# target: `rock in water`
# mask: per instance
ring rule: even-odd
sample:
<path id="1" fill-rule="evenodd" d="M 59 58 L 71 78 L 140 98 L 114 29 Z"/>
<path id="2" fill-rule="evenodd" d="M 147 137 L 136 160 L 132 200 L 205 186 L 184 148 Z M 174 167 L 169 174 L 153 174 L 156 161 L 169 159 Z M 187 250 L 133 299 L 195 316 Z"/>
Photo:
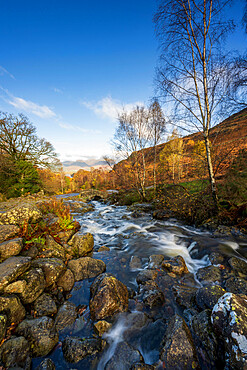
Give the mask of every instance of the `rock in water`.
<path id="1" fill-rule="evenodd" d="M 62 348 L 65 360 L 71 363 L 76 363 L 83 359 L 84 358 L 89 355 L 92 355 L 96 353 L 102 349 L 101 340 L 92 338 L 87 339 L 83 338 L 78 338 L 68 337 L 63 341 L 62 346 Z"/>
<path id="2" fill-rule="evenodd" d="M 107 363 L 105 367 L 106 370 L 113 370 L 118 369 L 125 370 L 129 370 L 133 364 L 142 360 L 142 357 L 139 351 L 132 348 L 125 342 L 120 342 L 117 346 L 113 355 L 111 358 Z"/>
<path id="3" fill-rule="evenodd" d="M 73 272 L 75 279 L 75 281 L 84 280 L 82 279 L 92 278 L 97 276 L 105 271 L 106 267 L 105 263 L 103 261 L 89 257 L 84 257 L 73 260 L 70 260 L 68 264 L 69 269 Z"/>
<path id="4" fill-rule="evenodd" d="M 225 343 L 225 347 L 229 355 L 229 362 L 230 368 L 237 369 L 245 369 L 247 366 L 247 296 L 243 295 L 238 295 L 230 293 L 225 293 L 218 301 L 214 307 L 212 312 L 211 319 L 214 329 L 221 337 Z"/>
<path id="5" fill-rule="evenodd" d="M 75 257 L 82 257 L 84 256 L 93 250 L 94 244 L 94 240 L 92 234 L 89 233 L 85 234 L 81 234 L 80 232 L 76 232 L 78 233 L 74 234 L 70 241 L 68 243 L 72 248 L 71 254 Z"/>
<path id="6" fill-rule="evenodd" d="M 75 322 L 77 316 L 77 312 L 76 305 L 73 303 L 68 301 L 64 303 L 59 309 L 55 319 L 55 325 L 56 329 L 58 332 L 69 327 Z"/>
<path id="7" fill-rule="evenodd" d="M 3 343 L 3 344 L 0 350 L 2 362 L 3 362 L 5 367 L 8 368 L 22 368 L 29 369 L 31 364 L 30 351 L 30 346 L 27 340 L 23 337 L 12 337 L 12 338 Z"/>
<path id="8" fill-rule="evenodd" d="M 116 313 L 121 312 L 127 311 L 128 307 L 128 291 L 126 286 L 110 274 L 103 274 L 96 278 L 91 287 L 91 291 L 90 310 L 93 320 L 101 320 Z"/>
<path id="9" fill-rule="evenodd" d="M 173 258 L 167 261 L 168 260 L 163 261 L 162 265 L 163 266 L 161 267 L 170 272 L 180 276 L 189 272 L 185 262 L 182 256 L 177 256 Z"/>

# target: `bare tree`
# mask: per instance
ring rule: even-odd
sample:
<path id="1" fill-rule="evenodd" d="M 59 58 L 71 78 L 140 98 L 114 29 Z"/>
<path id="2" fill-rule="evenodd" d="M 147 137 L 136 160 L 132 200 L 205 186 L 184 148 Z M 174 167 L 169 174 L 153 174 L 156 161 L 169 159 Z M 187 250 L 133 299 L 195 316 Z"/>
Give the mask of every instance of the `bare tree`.
<path id="1" fill-rule="evenodd" d="M 157 35 L 161 43 L 161 56 L 157 76 L 157 85 L 161 95 L 174 113 L 172 119 L 179 125 L 188 130 L 198 131 L 202 133 L 206 149 L 208 170 L 212 194 L 216 209 L 218 208 L 218 199 L 212 163 L 209 136 L 209 129 L 217 123 L 222 106 L 227 107 L 226 102 L 231 90 L 231 82 L 229 78 L 229 66 L 231 62 L 228 55 L 224 55 L 222 51 L 222 43 L 228 32 L 232 31 L 234 26 L 232 21 L 222 21 L 223 9 L 229 4 L 231 0 L 160 0 L 159 7 L 154 19 L 156 26 Z"/>

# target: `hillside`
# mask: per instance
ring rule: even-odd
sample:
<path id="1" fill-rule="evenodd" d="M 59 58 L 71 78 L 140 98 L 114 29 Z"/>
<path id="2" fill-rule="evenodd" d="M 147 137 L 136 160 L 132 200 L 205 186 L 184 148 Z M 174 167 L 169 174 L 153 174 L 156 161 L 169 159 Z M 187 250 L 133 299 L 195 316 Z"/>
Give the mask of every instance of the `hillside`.
<path id="1" fill-rule="evenodd" d="M 80 160 L 72 161 L 66 161 L 62 162 L 65 174 L 71 174 L 76 172 L 81 169 L 88 171 L 93 167 L 93 168 L 97 169 L 101 167 L 106 168 L 108 168 L 108 166 L 104 160 L 98 159 L 93 159 L 85 161 Z"/>

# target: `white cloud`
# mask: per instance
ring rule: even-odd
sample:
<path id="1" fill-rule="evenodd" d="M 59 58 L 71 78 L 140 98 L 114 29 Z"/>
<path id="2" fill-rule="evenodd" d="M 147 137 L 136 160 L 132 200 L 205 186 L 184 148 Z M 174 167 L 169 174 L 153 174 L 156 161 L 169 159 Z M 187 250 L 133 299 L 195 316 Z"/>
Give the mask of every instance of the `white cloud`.
<path id="1" fill-rule="evenodd" d="M 12 96 L 8 103 L 15 107 L 15 108 L 20 109 L 26 112 L 31 113 L 41 118 L 51 118 L 56 116 L 56 115 L 48 106 L 44 105 L 40 105 L 31 101 L 26 100 L 22 98 Z"/>
<path id="2" fill-rule="evenodd" d="M 59 123 L 59 125 L 60 127 L 65 129 L 68 130 L 80 132 L 84 133 L 97 134 L 101 134 L 102 132 L 98 130 L 96 130 L 86 129 L 79 126 L 63 123 Z"/>
<path id="3" fill-rule="evenodd" d="M 53 87 L 52 90 L 56 93 L 63 94 L 63 90 L 55 87 Z"/>
<path id="4" fill-rule="evenodd" d="M 124 110 L 128 112 L 132 110 L 136 105 L 143 105 L 143 103 L 142 102 L 138 102 L 126 104 L 122 104 L 120 101 L 112 99 L 112 97 L 108 96 L 96 102 L 81 101 L 80 104 L 91 110 L 96 114 L 102 117 L 103 118 L 109 118 L 113 121 L 115 121 L 120 113 Z"/>
<path id="5" fill-rule="evenodd" d="M 2 75 L 6 74 L 10 77 L 15 80 L 15 79 L 14 75 L 13 75 L 3 67 L 1 65 L 0 68 L 0 75 Z"/>

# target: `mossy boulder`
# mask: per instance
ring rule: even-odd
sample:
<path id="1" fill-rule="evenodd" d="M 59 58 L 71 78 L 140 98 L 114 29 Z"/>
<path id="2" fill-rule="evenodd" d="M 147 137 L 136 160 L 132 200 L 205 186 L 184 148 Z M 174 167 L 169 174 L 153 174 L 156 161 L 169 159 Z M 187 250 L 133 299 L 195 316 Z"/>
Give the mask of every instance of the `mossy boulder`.
<path id="1" fill-rule="evenodd" d="M 15 256 L 9 258 L 2 263 L 0 265 L 0 293 L 3 292 L 7 285 L 8 285 L 14 281 L 31 266 L 31 258 L 29 257 Z"/>
<path id="2" fill-rule="evenodd" d="M 33 223 L 38 221 L 42 218 L 42 214 L 41 212 L 35 204 L 29 203 L 22 203 L 12 206 L 8 207 L 10 208 L 4 210 L 0 210 L 0 225 L 4 225 L 8 224 L 13 225 L 20 225 L 25 222 L 31 222 Z"/>
<path id="3" fill-rule="evenodd" d="M 5 241 L 13 238 L 18 235 L 20 228 L 18 226 L 14 225 L 0 225 L 0 243 L 4 242 Z"/>
<path id="4" fill-rule="evenodd" d="M 46 287 L 48 287 L 57 281 L 62 273 L 66 270 L 66 267 L 62 260 L 61 260 L 57 258 L 39 258 L 37 259 L 32 261 L 32 265 L 33 267 L 42 269 L 43 272 L 45 277 Z"/>
<path id="5" fill-rule="evenodd" d="M 18 255 L 21 251 L 23 246 L 23 243 L 22 238 L 17 238 L 15 239 L 9 240 L 4 242 L 0 244 L 0 263 L 10 257 Z"/>
<path id="6" fill-rule="evenodd" d="M 76 281 L 95 277 L 102 273 L 106 270 L 106 266 L 104 262 L 100 260 L 91 258 L 92 257 L 82 257 L 77 259 L 71 260 L 68 262 L 68 266 L 71 271 L 72 271 Z"/>
<path id="7" fill-rule="evenodd" d="M 32 268 L 19 277 L 21 278 L 20 279 L 25 281 L 26 282 L 26 286 L 23 292 L 22 291 L 19 295 L 21 299 L 24 304 L 28 304 L 33 302 L 41 295 L 45 288 L 45 280 L 44 275 L 41 268 Z"/>
<path id="8" fill-rule="evenodd" d="M 31 364 L 30 350 L 30 346 L 28 341 L 22 336 L 20 337 L 13 337 L 8 340 L 4 342 L 0 350 L 1 359 L 5 367 L 9 369 L 10 368 L 22 368 L 29 369 Z"/>
<path id="9" fill-rule="evenodd" d="M 85 234 L 80 233 L 82 232 L 76 232 L 78 233 L 74 234 L 70 241 L 67 243 L 71 246 L 71 250 L 69 252 L 72 256 L 76 257 L 76 258 L 85 256 L 87 254 L 92 251 L 94 246 L 94 242 L 93 235 L 89 233 Z"/>

